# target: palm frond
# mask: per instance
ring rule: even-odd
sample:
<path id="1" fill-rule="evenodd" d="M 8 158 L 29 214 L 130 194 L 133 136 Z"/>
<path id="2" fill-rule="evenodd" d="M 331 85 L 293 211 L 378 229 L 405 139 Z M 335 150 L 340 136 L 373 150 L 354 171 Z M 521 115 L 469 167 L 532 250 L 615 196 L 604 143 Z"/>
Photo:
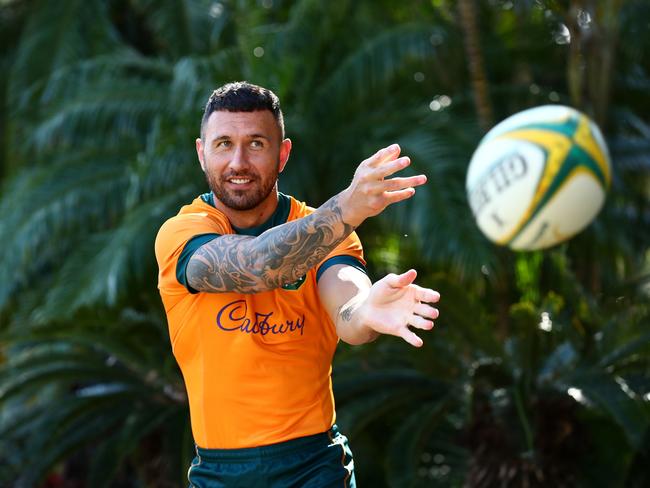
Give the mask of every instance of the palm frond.
<path id="1" fill-rule="evenodd" d="M 170 88 L 170 103 L 174 108 L 187 116 L 188 122 L 192 124 L 196 134 L 198 134 L 198 129 L 204 106 L 212 90 L 223 83 L 243 78 L 243 67 L 241 61 L 241 50 L 235 46 L 219 49 L 216 53 L 204 56 L 194 56 L 181 58 L 174 65 L 173 78 Z"/>
<path id="2" fill-rule="evenodd" d="M 49 148 L 55 143 L 60 147 L 72 147 L 76 141 L 84 137 L 96 137 L 98 133 L 103 135 L 107 147 L 134 133 L 144 133 L 157 114 L 163 113 L 168 109 L 163 102 L 165 94 L 158 82 L 137 80 L 107 80 L 93 87 L 92 91 L 81 91 L 73 99 L 65 99 L 49 109 L 27 140 L 27 148 L 37 151 L 42 148 Z"/>
<path id="3" fill-rule="evenodd" d="M 126 297 L 133 283 L 143 283 L 144 279 L 154 275 L 155 264 L 152 253 L 155 235 L 164 217 L 163 211 L 179 201 L 178 194 L 169 194 L 141 204 L 126 214 L 120 226 L 113 230 L 95 234 L 78 245 L 70 254 L 58 273 L 54 286 L 47 295 L 43 306 L 34 311 L 34 321 L 41 323 L 47 322 L 56 318 L 69 319 L 80 309 L 96 305 L 110 307 L 114 307 Z M 64 286 L 72 282 L 77 283 L 75 287 Z"/>
<path id="4" fill-rule="evenodd" d="M 213 34 L 213 28 L 212 24 L 223 12 L 223 4 L 221 8 L 215 7 L 215 3 L 208 0 L 172 0 L 163 4 L 150 0 L 138 0 L 133 2 L 135 7 L 145 19 L 159 51 L 164 52 L 174 60 L 190 54 L 204 54 L 211 46 L 211 38 Z"/>
<path id="5" fill-rule="evenodd" d="M 0 235 L 4 239 L 6 252 L 2 254 L 0 270 L 1 281 L 0 290 L 0 307 L 4 306 L 11 295 L 31 280 L 35 273 L 47 266 L 56 266 L 62 253 L 68 252 L 71 245 L 89 229 L 106 227 L 124 206 L 115 196 L 125 192 L 127 181 L 119 151 L 114 160 L 109 153 L 104 156 L 103 164 L 91 165 L 87 164 L 82 150 L 76 157 L 71 155 L 70 159 L 48 167 L 37 167 L 20 174 L 5 184 L 6 190 L 0 205 Z"/>
<path id="6" fill-rule="evenodd" d="M 97 54 L 103 54 L 120 45 L 119 36 L 106 16 L 104 3 L 96 0 L 85 1 L 75 0 L 59 4 L 41 0 L 31 11 L 30 17 L 22 37 L 10 75 L 9 99 L 14 106 L 20 107 L 24 105 L 25 88 L 48 79 L 53 72 L 64 66 L 72 64 Z"/>
<path id="7" fill-rule="evenodd" d="M 163 366 L 165 356 L 151 348 L 156 344 L 162 349 L 168 349 L 167 338 L 158 326 L 124 315 L 122 323 L 108 327 L 104 324 L 61 327 L 28 328 L 4 337 L 11 340 L 13 354 L 9 362 L 0 368 L 1 402 L 5 413 L 0 420 L 0 436 L 24 447 L 16 451 L 8 477 L 1 480 L 17 479 L 29 486 L 34 484 L 57 462 L 80 448 L 99 443 L 102 462 L 93 464 L 92 479 L 97 481 L 103 475 L 109 476 L 101 481 L 106 484 L 138 447 L 140 440 L 154 432 L 169 428 L 174 436 L 185 431 L 187 419 L 183 413 L 185 399 L 177 370 Z M 120 340 L 122 329 L 132 331 L 131 342 Z M 32 459 L 29 453 L 34 449 L 47 451 L 47 455 Z M 16 401 L 23 408 L 12 408 Z"/>
<path id="8" fill-rule="evenodd" d="M 610 414 L 623 430 L 630 445 L 635 448 L 639 448 L 650 423 L 650 413 L 645 402 L 631 391 L 623 378 L 609 375 L 599 371 L 584 371 L 578 370 L 569 379 L 571 387 L 580 392 L 584 401 L 593 403 Z"/>
<path id="9" fill-rule="evenodd" d="M 447 32 L 438 27 L 413 24 L 411 25 L 402 25 L 392 30 L 385 31 L 374 37 L 346 58 L 318 88 L 313 99 L 313 108 L 316 112 L 315 120 L 335 108 L 351 111 L 361 110 L 368 107 L 377 94 L 386 92 L 386 88 L 407 63 L 417 63 L 423 65 L 440 55 L 431 43 L 432 36 L 446 36 Z M 340 120 L 340 113 L 333 114 Z M 344 99 L 348 103 L 341 103 Z"/>
<path id="10" fill-rule="evenodd" d="M 448 403 L 444 397 L 433 401 L 424 402 L 399 423 L 398 428 L 389 440 L 386 472 L 387 478 L 391 486 L 413 486 L 418 480 L 427 477 L 431 473 L 427 470 L 425 477 L 418 469 L 422 462 L 422 453 L 425 452 L 431 436 L 435 436 L 435 429 L 443 422 Z"/>

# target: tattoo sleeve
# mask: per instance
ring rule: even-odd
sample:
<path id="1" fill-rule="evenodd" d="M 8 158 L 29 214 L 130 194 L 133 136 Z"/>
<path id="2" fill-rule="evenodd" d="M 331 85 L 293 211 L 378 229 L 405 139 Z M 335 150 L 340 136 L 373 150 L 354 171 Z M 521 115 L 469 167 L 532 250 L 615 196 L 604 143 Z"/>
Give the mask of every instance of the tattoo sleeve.
<path id="1" fill-rule="evenodd" d="M 343 222 L 338 194 L 309 215 L 270 229 L 257 237 L 237 235 L 224 235 L 205 244 L 195 251 L 186 268 L 187 283 L 198 291 L 218 293 L 224 292 L 254 293 L 271 290 L 295 281 L 316 265 L 354 230 L 353 226 Z"/>

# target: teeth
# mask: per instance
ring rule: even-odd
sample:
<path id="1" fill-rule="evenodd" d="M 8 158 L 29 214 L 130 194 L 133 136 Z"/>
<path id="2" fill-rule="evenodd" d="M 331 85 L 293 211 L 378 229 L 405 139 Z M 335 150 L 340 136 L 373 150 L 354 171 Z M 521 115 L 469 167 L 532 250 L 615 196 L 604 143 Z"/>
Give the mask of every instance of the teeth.
<path id="1" fill-rule="evenodd" d="M 234 178 L 229 180 L 231 183 L 238 184 L 245 184 L 250 182 L 250 180 L 248 179 L 238 178 Z"/>

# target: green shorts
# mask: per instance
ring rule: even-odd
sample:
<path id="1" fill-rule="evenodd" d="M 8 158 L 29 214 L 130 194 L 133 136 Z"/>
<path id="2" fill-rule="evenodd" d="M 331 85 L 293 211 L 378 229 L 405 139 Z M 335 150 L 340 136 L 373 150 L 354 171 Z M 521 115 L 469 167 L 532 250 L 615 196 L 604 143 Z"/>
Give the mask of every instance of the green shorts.
<path id="1" fill-rule="evenodd" d="M 334 488 L 355 488 L 354 465 L 351 451 L 346 437 L 334 426 L 330 430 L 324 433 L 295 439 L 262 447 L 239 449 L 210 449 L 196 448 L 196 455 L 188 472 L 189 488 L 213 488 L 230 487 L 253 488 Z"/>

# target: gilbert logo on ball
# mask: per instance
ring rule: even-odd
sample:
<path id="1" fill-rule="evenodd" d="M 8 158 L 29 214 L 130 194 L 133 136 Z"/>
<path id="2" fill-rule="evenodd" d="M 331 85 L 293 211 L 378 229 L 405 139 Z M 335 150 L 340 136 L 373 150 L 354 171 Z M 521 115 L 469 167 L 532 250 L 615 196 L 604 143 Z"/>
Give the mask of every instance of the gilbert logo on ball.
<path id="1" fill-rule="evenodd" d="M 517 250 L 530 250 L 546 248 L 569 238 L 584 229 L 595 217 L 602 207 L 611 178 L 609 154 L 600 130 L 587 116 L 572 108 L 559 105 L 548 105 L 522 111 L 504 120 L 487 133 L 478 146 L 469 165 L 466 181 L 466 188 L 471 208 L 479 228 L 490 240 Z"/>

